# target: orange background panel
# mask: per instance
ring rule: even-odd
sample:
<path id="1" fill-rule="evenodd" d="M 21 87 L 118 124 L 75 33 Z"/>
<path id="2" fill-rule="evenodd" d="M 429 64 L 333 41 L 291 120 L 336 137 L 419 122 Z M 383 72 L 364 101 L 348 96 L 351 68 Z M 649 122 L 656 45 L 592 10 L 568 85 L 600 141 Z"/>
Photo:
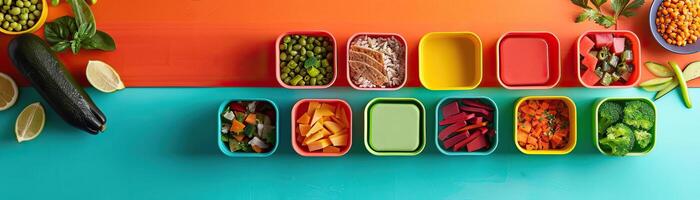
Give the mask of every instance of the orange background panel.
<path id="1" fill-rule="evenodd" d="M 428 32 L 439 31 L 472 31 L 480 36 L 484 45 L 484 78 L 480 86 L 499 86 L 496 77 L 495 62 L 496 42 L 501 35 L 509 31 L 551 31 L 558 37 L 561 43 L 563 75 L 559 86 L 579 86 L 575 71 L 575 41 L 583 31 L 601 28 L 590 22 L 578 24 L 572 22 L 581 10 L 566 0 L 505 1 L 448 0 L 428 1 L 417 0 L 395 1 L 375 1 L 365 0 L 343 1 L 314 0 L 256 1 L 208 0 L 188 1 L 152 0 L 138 6 L 132 1 L 103 0 L 92 7 L 96 17 L 98 28 L 111 34 L 117 42 L 117 52 L 82 51 L 78 56 L 63 52 L 60 56 L 79 81 L 85 84 L 84 67 L 89 59 L 104 60 L 118 70 L 127 86 L 137 87 L 184 86 L 278 86 L 274 72 L 274 40 L 281 33 L 294 30 L 328 30 L 338 39 L 339 55 L 339 76 L 334 86 L 348 86 L 345 70 L 345 46 L 349 37 L 356 32 L 393 32 L 403 35 L 408 42 L 409 76 L 407 87 L 420 86 L 418 75 L 418 44 L 421 36 Z M 683 65 L 698 59 L 698 55 L 677 55 L 664 50 L 651 36 L 648 25 L 648 9 L 651 1 L 647 0 L 645 6 L 638 10 L 638 15 L 631 19 L 623 19 L 619 28 L 632 30 L 638 35 L 643 46 L 643 61 L 664 62 L 674 60 Z M 7 56 L 0 56 L 0 71 L 8 73 L 22 85 L 28 84 L 11 65 Z M 65 2 L 58 7 L 51 7 L 49 21 L 69 13 L 70 9 Z M 12 36 L 2 35 L 0 46 L 6 47 Z M 645 69 L 642 76 L 644 80 L 652 77 Z M 696 87 L 700 86 L 700 79 L 689 83 Z M 0 55 L 7 55 L 6 48 L 0 48 Z"/>

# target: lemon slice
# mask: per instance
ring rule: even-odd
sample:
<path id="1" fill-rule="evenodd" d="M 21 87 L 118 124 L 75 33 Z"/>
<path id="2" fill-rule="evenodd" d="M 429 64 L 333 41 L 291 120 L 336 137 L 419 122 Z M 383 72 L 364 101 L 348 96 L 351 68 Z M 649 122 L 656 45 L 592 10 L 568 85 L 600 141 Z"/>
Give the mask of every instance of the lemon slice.
<path id="1" fill-rule="evenodd" d="M 89 61 L 86 70 L 86 76 L 90 84 L 98 90 L 106 93 L 110 93 L 119 90 L 124 89 L 125 87 L 118 74 L 112 67 L 105 63 L 101 61 Z"/>
<path id="2" fill-rule="evenodd" d="M 0 73 L 0 111 L 5 110 L 9 108 L 15 104 L 18 97 L 18 91 L 16 83 L 10 77 L 3 73 Z"/>
<path id="3" fill-rule="evenodd" d="M 22 110 L 17 119 L 15 129 L 17 141 L 21 143 L 22 142 L 31 140 L 37 137 L 41 132 L 44 126 L 45 122 L 45 114 L 44 109 L 39 102 L 31 104 Z"/>

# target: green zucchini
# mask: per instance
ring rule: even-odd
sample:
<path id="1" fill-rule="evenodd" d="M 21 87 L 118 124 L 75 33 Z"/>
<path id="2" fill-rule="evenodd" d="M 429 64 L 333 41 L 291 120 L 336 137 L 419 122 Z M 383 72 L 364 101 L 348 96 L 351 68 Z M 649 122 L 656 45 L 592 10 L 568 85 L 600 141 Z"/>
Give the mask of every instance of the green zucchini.
<path id="1" fill-rule="evenodd" d="M 9 57 L 14 65 L 31 83 L 37 91 L 65 122 L 75 127 L 93 134 L 97 134 L 105 130 L 106 118 L 80 85 L 74 80 L 70 73 L 64 66 L 47 44 L 42 39 L 35 35 L 31 34 L 23 34 L 13 39 L 9 45 Z"/>

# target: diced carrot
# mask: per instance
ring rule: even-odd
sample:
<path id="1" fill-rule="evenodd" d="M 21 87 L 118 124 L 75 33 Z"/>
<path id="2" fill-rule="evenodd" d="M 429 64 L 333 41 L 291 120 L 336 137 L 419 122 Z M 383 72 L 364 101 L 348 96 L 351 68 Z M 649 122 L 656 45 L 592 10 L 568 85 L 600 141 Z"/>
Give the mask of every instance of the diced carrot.
<path id="1" fill-rule="evenodd" d="M 246 126 L 242 122 L 235 120 L 233 120 L 230 130 L 232 132 L 237 133 L 242 133 Z"/>
<path id="2" fill-rule="evenodd" d="M 528 135 L 529 134 L 520 130 L 518 130 L 517 133 L 517 139 L 518 143 L 525 144 L 527 141 Z"/>
<path id="3" fill-rule="evenodd" d="M 256 145 L 252 145 L 252 149 L 257 153 L 261 153 L 262 152 L 262 148 L 261 148 Z"/>
<path id="4" fill-rule="evenodd" d="M 333 146 L 346 146 L 347 144 L 348 139 L 348 135 L 346 134 L 342 134 L 344 135 L 333 135 L 329 136 L 329 138 Z"/>
<path id="5" fill-rule="evenodd" d="M 316 151 L 324 148 L 331 145 L 331 144 L 330 140 L 326 139 L 322 139 L 308 144 L 309 151 Z"/>
<path id="6" fill-rule="evenodd" d="M 302 116 L 297 119 L 296 123 L 305 125 L 309 125 L 309 124 L 311 120 L 311 118 L 309 114 L 308 113 L 304 113 Z"/>
<path id="7" fill-rule="evenodd" d="M 242 142 L 245 137 L 243 134 L 236 134 L 235 136 L 234 134 L 234 139 L 235 139 L 240 142 L 241 140 Z"/>
<path id="8" fill-rule="evenodd" d="M 315 133 L 308 137 L 307 136 L 303 142 L 303 144 L 309 145 L 309 144 L 318 140 L 324 137 L 324 132 L 323 134 L 320 130 L 319 132 Z"/>
<path id="9" fill-rule="evenodd" d="M 303 124 L 299 124 L 298 129 L 299 127 L 299 135 L 306 136 L 311 128 L 311 126 L 309 125 Z"/>
<path id="10" fill-rule="evenodd" d="M 307 113 L 309 116 L 313 116 L 316 110 L 317 109 L 321 107 L 321 103 L 316 101 L 311 101 L 308 106 Z"/>
<path id="11" fill-rule="evenodd" d="M 307 133 L 305 136 L 307 137 L 311 134 L 315 133 L 321 130 L 322 129 L 324 129 L 323 124 L 324 123 L 315 123 Z"/>
<path id="12" fill-rule="evenodd" d="M 537 138 L 533 137 L 534 136 L 529 136 L 527 140 L 527 144 L 536 144 L 538 142 Z"/>
<path id="13" fill-rule="evenodd" d="M 248 124 L 252 125 L 256 125 L 257 123 L 256 118 L 256 114 L 252 113 L 247 115 L 244 121 Z"/>
<path id="14" fill-rule="evenodd" d="M 344 127 L 332 121 L 325 121 L 323 124 L 325 128 L 326 128 L 331 132 L 334 134 L 335 134 L 341 131 Z"/>

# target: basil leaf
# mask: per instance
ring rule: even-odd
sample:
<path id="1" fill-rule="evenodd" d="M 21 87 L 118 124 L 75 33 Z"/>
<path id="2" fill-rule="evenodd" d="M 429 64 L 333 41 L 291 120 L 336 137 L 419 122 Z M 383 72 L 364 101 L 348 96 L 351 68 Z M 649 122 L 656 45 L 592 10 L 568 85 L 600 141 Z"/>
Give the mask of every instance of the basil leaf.
<path id="1" fill-rule="evenodd" d="M 85 24 L 90 24 L 92 25 L 85 28 L 87 28 L 84 33 L 86 38 L 90 38 L 94 35 L 96 31 L 95 20 L 92 12 L 89 6 L 86 1 L 82 0 L 68 0 L 70 4 L 75 17 L 77 23 L 81 26 Z"/>
<path id="2" fill-rule="evenodd" d="M 82 48 L 85 49 L 97 49 L 105 51 L 112 51 L 116 49 L 116 45 L 112 37 L 108 34 L 102 31 L 98 30 L 97 30 L 95 35 L 92 37 L 82 41 Z"/>
<path id="3" fill-rule="evenodd" d="M 70 44 L 71 50 L 73 54 L 77 54 L 79 51 L 81 47 L 81 45 L 79 39 L 77 40 L 70 41 Z"/>
<path id="4" fill-rule="evenodd" d="M 589 8 L 591 8 L 588 5 L 588 0 L 571 0 L 572 3 L 580 7 L 588 9 Z"/>
<path id="5" fill-rule="evenodd" d="M 56 52 L 60 52 L 63 51 L 70 46 L 70 43 L 66 41 L 61 41 L 55 44 L 56 45 L 51 46 L 51 49 Z"/>
<path id="6" fill-rule="evenodd" d="M 77 29 L 74 18 L 69 16 L 65 16 L 55 20 L 52 22 L 47 23 L 44 31 L 46 40 L 50 44 L 55 44 L 62 41 L 70 40 L 72 36 Z"/>

